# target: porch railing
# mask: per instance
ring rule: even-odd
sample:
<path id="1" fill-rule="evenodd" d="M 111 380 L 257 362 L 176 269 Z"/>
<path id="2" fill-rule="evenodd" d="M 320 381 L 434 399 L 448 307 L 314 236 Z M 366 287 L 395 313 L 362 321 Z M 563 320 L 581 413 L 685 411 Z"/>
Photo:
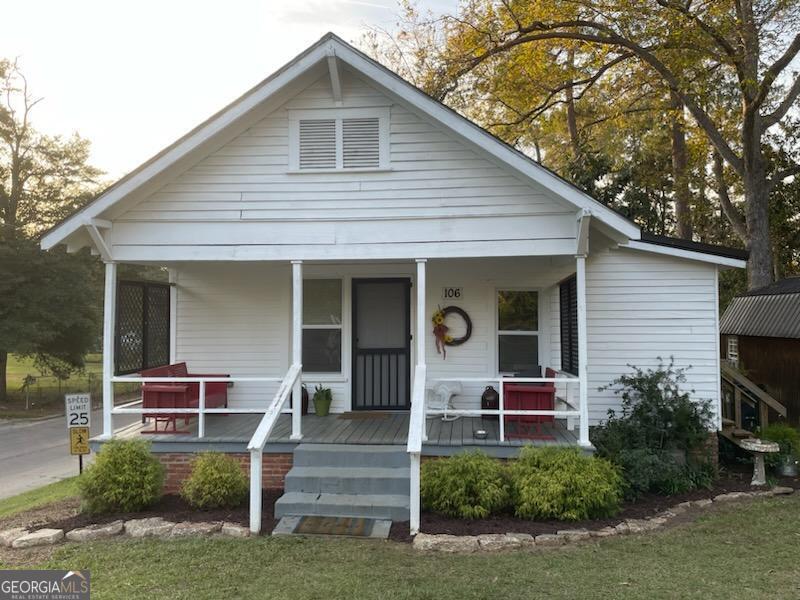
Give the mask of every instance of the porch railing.
<path id="1" fill-rule="evenodd" d="M 262 495 L 262 452 L 267 440 L 277 421 L 297 379 L 301 375 L 302 369 L 300 364 L 296 363 L 291 365 L 280 385 L 272 401 L 266 410 L 246 449 L 250 452 L 250 530 L 255 534 L 260 533 L 261 523 Z"/>
<path id="2" fill-rule="evenodd" d="M 416 365 L 414 374 L 407 446 L 410 462 L 410 527 L 412 536 L 418 533 L 420 521 L 420 476 L 422 443 L 426 435 L 425 417 L 426 413 L 425 403 L 426 389 L 426 365 Z"/>
<path id="3" fill-rule="evenodd" d="M 427 439 L 426 416 L 441 414 L 444 410 L 429 410 L 426 406 L 426 388 L 428 383 L 441 382 L 480 383 L 497 383 L 499 396 L 498 409 L 446 409 L 447 415 L 460 416 L 475 416 L 494 415 L 498 416 L 500 442 L 505 441 L 505 416 L 552 416 L 556 418 L 577 419 L 586 418 L 579 407 L 567 410 L 510 410 L 505 408 L 505 384 L 510 383 L 551 383 L 556 386 L 563 385 L 563 392 L 559 399 L 569 406 L 576 406 L 575 397 L 569 393 L 580 386 L 580 378 L 562 373 L 556 378 L 482 377 L 437 378 L 427 381 L 426 365 L 417 365 L 414 375 L 407 446 L 410 462 L 410 528 L 412 536 L 419 532 L 421 510 L 420 501 L 420 477 L 422 444 Z M 579 442 L 583 445 L 589 445 L 588 439 L 583 440 L 583 433 Z"/>
<path id="4" fill-rule="evenodd" d="M 201 376 L 193 377 L 152 377 L 130 376 L 116 376 L 111 378 L 112 385 L 119 383 L 157 383 L 161 384 L 174 383 L 199 383 L 198 404 L 197 408 L 157 408 L 143 407 L 141 398 L 111 408 L 110 415 L 133 414 L 146 414 L 150 415 L 167 414 L 185 414 L 198 416 L 198 427 L 197 438 L 205 438 L 205 414 L 265 414 L 265 408 L 238 407 L 234 408 L 206 408 L 206 384 L 215 382 L 236 383 L 274 383 L 283 381 L 281 377 L 205 377 Z"/>
<path id="5" fill-rule="evenodd" d="M 497 383 L 499 396 L 498 409 L 446 409 L 446 414 L 454 416 L 485 416 L 494 415 L 498 416 L 499 439 L 502 443 L 506 438 L 504 416 L 552 416 L 556 418 L 581 419 L 581 411 L 579 406 L 568 410 L 527 409 L 523 410 L 505 409 L 505 387 L 507 383 L 517 384 L 530 383 L 551 383 L 557 386 L 561 383 L 566 388 L 564 394 L 556 397 L 567 404 L 574 406 L 575 402 L 574 397 L 570 395 L 572 385 L 576 390 L 580 384 L 580 379 L 572 375 L 552 378 L 542 377 L 533 378 L 517 377 L 473 377 L 441 378 L 431 379 L 429 383 L 449 382 L 470 383 Z M 426 414 L 441 414 L 444 410 L 426 411 Z M 579 440 L 584 445 L 588 444 L 588 440 Z"/>

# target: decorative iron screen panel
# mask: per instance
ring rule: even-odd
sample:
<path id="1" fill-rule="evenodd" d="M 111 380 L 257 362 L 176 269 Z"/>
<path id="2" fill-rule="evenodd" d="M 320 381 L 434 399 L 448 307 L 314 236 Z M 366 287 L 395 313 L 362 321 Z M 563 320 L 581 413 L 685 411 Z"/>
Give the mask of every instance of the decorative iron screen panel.
<path id="1" fill-rule="evenodd" d="M 120 281 L 117 290 L 116 330 L 115 337 L 115 374 L 120 375 L 137 372 L 146 369 L 169 364 L 170 329 L 169 324 L 170 291 L 169 285 L 152 283 L 129 281 Z"/>

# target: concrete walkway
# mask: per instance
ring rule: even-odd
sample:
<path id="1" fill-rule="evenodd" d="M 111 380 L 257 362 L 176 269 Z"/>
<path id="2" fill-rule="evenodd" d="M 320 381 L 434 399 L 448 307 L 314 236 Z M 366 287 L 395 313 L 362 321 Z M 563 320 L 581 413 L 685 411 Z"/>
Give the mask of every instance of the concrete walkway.
<path id="1" fill-rule="evenodd" d="M 8 420 L 0 421 L 0 498 L 6 498 L 78 474 L 78 457 L 69 455 L 69 449 L 65 416 L 61 415 L 56 417 L 38 420 Z M 102 428 L 102 412 L 98 410 L 92 413 L 91 435 L 100 435 Z M 131 423 L 138 418 L 133 415 L 121 415 L 114 418 L 115 428 Z M 91 462 L 93 455 L 84 457 L 84 464 Z"/>

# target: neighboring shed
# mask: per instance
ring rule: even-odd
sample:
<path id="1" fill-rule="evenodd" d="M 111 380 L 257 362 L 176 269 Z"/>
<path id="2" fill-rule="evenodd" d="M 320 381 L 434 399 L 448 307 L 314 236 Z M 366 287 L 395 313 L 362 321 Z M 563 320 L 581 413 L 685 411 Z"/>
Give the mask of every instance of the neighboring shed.
<path id="1" fill-rule="evenodd" d="M 760 386 L 787 408 L 789 420 L 796 425 L 800 422 L 800 277 L 791 277 L 735 297 L 723 315 L 720 323 L 721 345 L 721 357 L 730 361 L 751 380 Z"/>

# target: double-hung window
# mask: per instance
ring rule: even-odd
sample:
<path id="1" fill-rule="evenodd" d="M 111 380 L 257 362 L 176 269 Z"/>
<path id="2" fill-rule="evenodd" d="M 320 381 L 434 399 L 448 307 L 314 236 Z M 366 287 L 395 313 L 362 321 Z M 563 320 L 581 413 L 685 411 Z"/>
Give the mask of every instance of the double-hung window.
<path id="1" fill-rule="evenodd" d="M 501 290 L 497 292 L 498 354 L 498 372 L 503 373 L 514 373 L 526 375 L 537 374 L 539 369 L 538 348 L 538 292 L 523 290 Z"/>
<path id="2" fill-rule="evenodd" d="M 302 363 L 304 372 L 315 373 L 341 373 L 342 363 L 342 279 L 308 279 L 304 281 L 303 298 L 302 351 Z"/>
<path id="3" fill-rule="evenodd" d="M 389 110 L 385 108 L 365 108 L 363 109 L 303 110 L 290 112 L 290 171 L 335 171 L 385 169 L 389 167 Z"/>
<path id="4" fill-rule="evenodd" d="M 738 366 L 739 357 L 739 353 L 738 336 L 727 336 L 727 359 L 733 363 L 734 365 Z"/>

